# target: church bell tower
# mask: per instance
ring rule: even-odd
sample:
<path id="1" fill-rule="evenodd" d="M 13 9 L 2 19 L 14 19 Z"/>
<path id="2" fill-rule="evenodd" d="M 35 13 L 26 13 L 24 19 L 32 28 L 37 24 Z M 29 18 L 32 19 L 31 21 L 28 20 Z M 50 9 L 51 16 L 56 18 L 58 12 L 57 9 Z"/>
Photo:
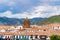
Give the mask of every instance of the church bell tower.
<path id="1" fill-rule="evenodd" d="M 23 28 L 30 28 L 30 22 L 27 16 L 23 23 Z"/>

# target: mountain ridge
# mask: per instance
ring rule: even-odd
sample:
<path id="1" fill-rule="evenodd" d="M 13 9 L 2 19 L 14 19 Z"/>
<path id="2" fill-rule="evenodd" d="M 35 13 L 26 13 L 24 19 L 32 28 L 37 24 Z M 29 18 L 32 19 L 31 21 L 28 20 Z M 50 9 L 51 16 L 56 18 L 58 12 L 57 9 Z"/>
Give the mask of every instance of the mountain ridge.
<path id="1" fill-rule="evenodd" d="M 36 22 L 36 25 L 43 25 L 53 23 L 60 23 L 60 15 L 56 15 L 51 17 L 50 17 L 44 20 Z"/>
<path id="2" fill-rule="evenodd" d="M 19 19 L 15 18 L 10 18 L 4 17 L 0 17 L 0 25 L 4 25 L 5 27 L 5 25 L 14 26 L 18 26 L 23 24 L 24 20 L 24 18 Z M 33 24 L 46 18 L 32 18 L 34 19 L 29 19 L 31 23 L 32 24 Z"/>

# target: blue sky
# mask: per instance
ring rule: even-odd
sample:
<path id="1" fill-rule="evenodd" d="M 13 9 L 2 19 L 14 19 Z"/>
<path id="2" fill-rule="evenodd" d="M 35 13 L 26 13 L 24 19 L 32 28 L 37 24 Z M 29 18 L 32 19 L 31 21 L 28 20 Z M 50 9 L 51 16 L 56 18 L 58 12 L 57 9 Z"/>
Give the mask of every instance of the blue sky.
<path id="1" fill-rule="evenodd" d="M 49 17 L 56 15 L 60 15 L 60 0 L 0 0 L 0 14 L 1 16 L 0 17 L 4 17 L 15 18 L 24 18 L 28 17 L 29 18 L 42 17 L 42 18 Z"/>

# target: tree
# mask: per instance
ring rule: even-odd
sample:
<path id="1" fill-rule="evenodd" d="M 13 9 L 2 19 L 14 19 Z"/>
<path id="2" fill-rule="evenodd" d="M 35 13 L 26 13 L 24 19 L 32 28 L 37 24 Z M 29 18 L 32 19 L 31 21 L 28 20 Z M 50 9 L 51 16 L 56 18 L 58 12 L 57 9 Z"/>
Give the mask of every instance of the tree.
<path id="1" fill-rule="evenodd" d="M 50 38 L 50 40 L 58 40 L 58 37 L 60 39 L 58 35 L 51 35 Z"/>
<path id="2" fill-rule="evenodd" d="M 60 40 L 60 36 L 58 36 L 58 40 Z"/>

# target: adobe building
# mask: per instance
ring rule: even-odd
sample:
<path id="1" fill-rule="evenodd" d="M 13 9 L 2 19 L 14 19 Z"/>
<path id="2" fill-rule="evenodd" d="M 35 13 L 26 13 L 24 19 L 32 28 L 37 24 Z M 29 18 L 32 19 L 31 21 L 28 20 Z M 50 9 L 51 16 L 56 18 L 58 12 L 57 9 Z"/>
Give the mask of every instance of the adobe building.
<path id="1" fill-rule="evenodd" d="M 60 23 L 53 23 L 40 26 L 34 25 L 30 25 L 30 22 L 28 18 L 26 18 L 23 24 L 23 26 L 17 28 L 13 26 L 12 27 L 10 26 L 0 26 L 0 39 L 3 40 L 50 40 L 49 36 L 54 35 L 52 34 L 56 35 L 60 35 Z M 22 29 L 22 27 L 23 27 L 23 28 Z"/>

